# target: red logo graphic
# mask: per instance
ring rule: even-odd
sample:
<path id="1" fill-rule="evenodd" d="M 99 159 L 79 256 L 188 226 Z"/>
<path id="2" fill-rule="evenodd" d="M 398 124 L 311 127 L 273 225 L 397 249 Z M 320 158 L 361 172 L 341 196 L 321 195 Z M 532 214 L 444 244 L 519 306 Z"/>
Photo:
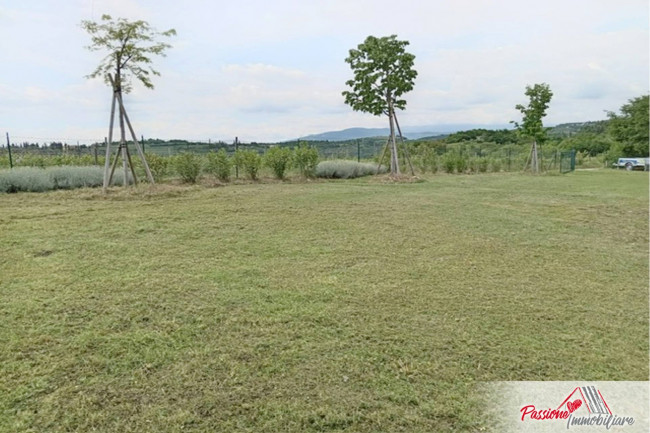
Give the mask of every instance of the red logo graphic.
<path id="1" fill-rule="evenodd" d="M 584 404 L 587 409 L 589 414 L 607 414 L 611 415 L 612 413 L 599 390 L 598 390 L 593 386 L 589 386 L 585 387 L 578 387 L 574 389 L 560 405 L 557 410 L 561 410 L 564 406 L 570 414 L 574 412 Z M 575 395 L 580 398 L 573 401 L 574 402 L 568 401 Z"/>
<path id="2" fill-rule="evenodd" d="M 578 399 L 573 402 L 567 402 L 567 408 L 570 414 L 576 411 L 581 405 L 582 407 L 582 400 Z"/>
<path id="3" fill-rule="evenodd" d="M 575 388 L 562 402 L 556 409 L 538 409 L 533 405 L 526 405 L 520 409 L 522 422 L 533 420 L 537 421 L 548 420 L 566 420 L 566 428 L 576 425 L 602 426 L 609 430 L 613 426 L 622 426 L 634 424 L 635 420 L 633 417 L 621 417 L 613 414 L 609 406 L 603 397 L 600 391 L 593 386 L 585 386 Z"/>

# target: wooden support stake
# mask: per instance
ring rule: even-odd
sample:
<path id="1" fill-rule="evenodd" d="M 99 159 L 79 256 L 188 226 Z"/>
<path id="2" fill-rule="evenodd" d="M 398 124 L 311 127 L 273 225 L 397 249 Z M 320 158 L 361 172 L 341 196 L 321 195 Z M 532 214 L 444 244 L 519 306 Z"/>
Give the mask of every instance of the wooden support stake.
<path id="1" fill-rule="evenodd" d="M 124 178 L 124 186 L 129 185 L 128 172 L 128 161 L 126 149 L 127 149 L 127 145 L 125 135 L 124 118 L 120 109 L 120 131 L 121 135 L 120 140 L 120 144 L 122 151 L 122 166 Z"/>
<path id="2" fill-rule="evenodd" d="M 526 171 L 527 168 L 529 163 L 531 160 L 533 151 L 533 147 L 531 145 L 531 150 L 527 158 L 525 165 L 523 169 L 523 171 Z"/>
<path id="3" fill-rule="evenodd" d="M 536 139 L 533 143 L 532 149 L 531 166 L 532 171 L 536 174 L 539 172 L 539 164 L 538 151 Z"/>
<path id="4" fill-rule="evenodd" d="M 131 170 L 131 173 L 133 177 L 134 185 L 137 185 L 138 183 L 137 178 L 132 160 L 128 148 L 129 147 L 125 147 L 126 153 L 128 160 L 129 165 Z"/>
<path id="5" fill-rule="evenodd" d="M 398 117 L 394 114 L 396 124 L 400 137 L 401 142 L 405 153 L 405 156 L 409 165 L 412 176 L 415 176 L 413 167 L 408 150 L 407 146 L 404 140 L 397 118 Z"/>
<path id="6" fill-rule="evenodd" d="M 111 167 L 110 174 L 110 175 L 108 179 L 108 182 L 109 186 L 112 181 L 114 174 L 119 158 L 121 154 L 121 149 L 122 149 L 121 145 L 120 145 L 117 150 L 115 158 Z"/>
<path id="7" fill-rule="evenodd" d="M 143 164 L 148 179 L 151 184 L 155 183 L 151 172 L 142 149 L 139 144 L 136 135 L 126 112 L 121 95 L 119 93 L 117 97 L 120 106 L 120 110 L 128 127 L 132 137 L 133 142 L 137 150 Z M 113 78 L 109 75 L 112 84 L 113 82 Z"/>
<path id="8" fill-rule="evenodd" d="M 114 122 L 115 108 L 116 96 L 116 92 L 113 88 L 113 96 L 111 106 L 111 112 L 110 116 L 109 129 L 108 140 L 106 144 L 106 152 L 104 172 L 103 187 L 103 192 L 105 193 L 108 186 L 109 186 L 112 179 L 112 170 L 109 177 L 110 159 L 111 154 L 110 149 L 112 142 L 112 138 Z M 116 160 L 119 153 L 119 151 L 116 155 Z"/>
<path id="9" fill-rule="evenodd" d="M 389 137 L 384 147 L 381 157 L 378 162 L 377 171 L 378 174 L 380 169 L 380 168 L 385 156 L 387 150 L 390 142 L 390 137 Z"/>

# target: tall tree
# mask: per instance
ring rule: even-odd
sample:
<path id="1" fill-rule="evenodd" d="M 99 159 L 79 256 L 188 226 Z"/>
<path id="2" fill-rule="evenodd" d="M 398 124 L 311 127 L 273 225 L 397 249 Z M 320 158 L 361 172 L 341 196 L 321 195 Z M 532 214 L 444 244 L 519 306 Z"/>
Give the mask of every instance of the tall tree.
<path id="1" fill-rule="evenodd" d="M 405 47 L 409 45 L 408 41 L 397 40 L 396 34 L 391 36 L 378 38 L 373 36 L 368 36 L 364 42 L 358 45 L 357 49 L 351 49 L 348 56 L 345 60 L 350 65 L 355 77 L 345 83 L 352 89 L 343 92 L 346 104 L 350 105 L 355 111 L 367 112 L 377 116 L 385 115 L 389 116 L 391 154 L 390 170 L 393 176 L 400 174 L 397 146 L 395 139 L 395 127 L 396 123 L 395 108 L 402 110 L 406 107 L 406 101 L 400 97 L 413 89 L 417 71 L 413 69 L 415 56 L 405 51 Z"/>
<path id="2" fill-rule="evenodd" d="M 109 177 L 108 171 L 115 106 L 116 101 L 119 105 L 119 118 L 121 138 L 118 153 L 115 159 L 116 164 L 121 150 L 126 184 L 128 177 L 127 163 L 129 165 L 135 182 L 135 172 L 131 163 L 126 140 L 125 120 L 131 132 L 133 141 L 143 161 L 149 179 L 153 184 L 153 178 L 124 108 L 122 94 L 131 92 L 133 79 L 139 81 L 147 88 L 153 89 L 152 75 L 160 76 L 159 72 L 152 67 L 152 55 L 165 56 L 165 51 L 172 46 L 167 43 L 156 41 L 160 37 L 171 37 L 177 32 L 173 29 L 162 32 L 155 31 L 145 20 L 130 21 L 122 18 L 115 20 L 109 15 L 102 15 L 100 23 L 87 20 L 82 21 L 81 26 L 91 35 L 91 45 L 86 48 L 92 51 L 104 51 L 108 53 L 88 78 L 102 77 L 106 83 L 111 85 L 113 93 L 113 99 L 109 132 L 109 144 L 107 148 L 104 183 L 104 187 L 108 187 L 115 167 L 115 163 Z"/>
<path id="3" fill-rule="evenodd" d="M 539 172 L 538 146 L 542 144 L 546 138 L 546 131 L 543 125 L 542 119 L 546 116 L 546 111 L 553 95 L 548 84 L 542 83 L 531 86 L 527 84 L 525 95 L 529 97 L 528 107 L 518 104 L 514 107 L 522 113 L 522 123 L 512 121 L 521 134 L 533 140 L 531 152 L 531 167 L 534 172 Z"/>
<path id="4" fill-rule="evenodd" d="M 640 156 L 648 156 L 649 152 L 648 142 L 649 143 L 650 118 L 649 111 L 649 96 L 646 95 L 631 99 L 620 108 L 621 113 L 620 115 L 613 112 L 608 112 L 609 122 L 608 131 L 613 138 L 618 142 L 621 147 L 621 156 L 637 157 Z"/>

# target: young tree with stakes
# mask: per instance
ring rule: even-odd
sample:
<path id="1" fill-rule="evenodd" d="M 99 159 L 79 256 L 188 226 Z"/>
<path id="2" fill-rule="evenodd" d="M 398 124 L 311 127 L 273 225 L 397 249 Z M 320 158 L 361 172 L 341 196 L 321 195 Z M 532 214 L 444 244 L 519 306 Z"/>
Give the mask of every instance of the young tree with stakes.
<path id="1" fill-rule="evenodd" d="M 533 139 L 530 158 L 531 171 L 537 174 L 540 170 L 539 162 L 538 147 L 546 140 L 546 130 L 543 125 L 542 118 L 546 116 L 546 112 L 553 94 L 548 84 L 542 83 L 531 86 L 527 85 L 525 95 L 529 97 L 529 105 L 526 107 L 518 103 L 515 108 L 522 113 L 522 124 L 512 121 L 521 134 Z M 528 160 L 526 164 L 525 170 L 528 165 Z"/>
<path id="2" fill-rule="evenodd" d="M 165 51 L 172 45 L 156 41 L 157 36 L 169 37 L 176 34 L 174 29 L 158 32 L 143 20 L 131 21 L 121 18 L 114 20 L 108 15 L 102 15 L 100 24 L 86 19 L 80 25 L 90 34 L 92 43 L 87 48 L 92 51 L 109 51 L 106 56 L 95 70 L 87 78 L 103 77 L 104 81 L 111 86 L 113 92 L 103 186 L 105 190 L 110 185 L 120 154 L 123 162 L 125 186 L 128 182 L 129 167 L 135 183 L 138 183 L 130 156 L 126 137 L 125 122 L 128 127 L 134 144 L 142 161 L 149 182 L 153 184 L 154 180 L 123 104 L 123 93 L 129 93 L 132 89 L 132 78 L 140 81 L 146 88 L 154 89 L 150 75 L 160 75 L 151 65 L 153 55 L 165 56 Z M 110 158 L 116 103 L 119 107 L 120 144 L 109 175 Z"/>
<path id="3" fill-rule="evenodd" d="M 345 83 L 352 89 L 343 92 L 346 104 L 350 105 L 355 111 L 367 112 L 377 116 L 385 115 L 389 117 L 390 134 L 389 141 L 391 152 L 390 172 L 392 176 L 399 176 L 400 172 L 397 145 L 395 139 L 395 127 L 399 128 L 395 112 L 396 108 L 403 110 L 407 102 L 399 97 L 413 89 L 417 71 L 413 69 L 415 56 L 405 51 L 408 41 L 397 40 L 396 34 L 389 37 L 380 37 L 368 36 L 364 42 L 358 45 L 357 49 L 351 49 L 348 56 L 345 60 L 350 66 L 354 73 L 354 78 Z"/>

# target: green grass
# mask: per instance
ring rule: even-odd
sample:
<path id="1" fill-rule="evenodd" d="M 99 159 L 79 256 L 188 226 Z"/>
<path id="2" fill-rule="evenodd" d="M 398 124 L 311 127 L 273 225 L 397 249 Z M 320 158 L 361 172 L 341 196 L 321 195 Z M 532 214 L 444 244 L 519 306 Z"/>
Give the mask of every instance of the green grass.
<path id="1" fill-rule="evenodd" d="M 233 431 L 252 432 L 320 432 L 324 431 L 385 432 L 480 431 L 483 426 L 478 388 L 483 380 L 648 380 L 648 174 L 600 170 L 553 177 L 506 174 L 431 177 L 421 182 L 396 183 L 376 178 L 324 182 L 233 185 L 220 188 L 162 186 L 125 190 L 113 189 L 106 198 L 96 189 L 0 195 L 0 432 L 118 431 L 123 432 Z"/>

